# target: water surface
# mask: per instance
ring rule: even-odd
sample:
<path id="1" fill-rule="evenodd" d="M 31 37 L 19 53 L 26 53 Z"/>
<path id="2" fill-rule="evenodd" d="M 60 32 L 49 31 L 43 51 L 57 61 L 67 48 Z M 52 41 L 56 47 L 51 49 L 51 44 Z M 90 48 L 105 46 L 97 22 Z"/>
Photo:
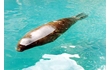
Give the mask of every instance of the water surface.
<path id="1" fill-rule="evenodd" d="M 53 70 L 57 67 L 60 68 L 56 70 L 105 70 L 105 66 L 106 62 L 105 61 L 106 53 L 105 48 L 106 50 L 106 38 L 105 34 L 106 34 L 105 28 L 106 30 L 105 11 L 105 0 L 4 0 L 5 5 L 4 10 L 4 19 L 5 21 L 4 26 L 5 30 L 5 34 L 4 39 L 5 37 L 4 50 L 4 56 L 5 62 L 4 60 L 5 66 L 5 70 L 32 70 L 30 69 L 35 70 L 35 68 L 39 67 L 39 70 Z M 89 15 L 86 19 L 79 21 L 75 24 L 66 32 L 55 41 L 51 43 L 38 47 L 33 48 L 28 50 L 21 53 L 16 51 L 15 49 L 17 45 L 18 42 L 25 33 L 33 29 L 50 21 L 56 20 L 62 18 L 73 16 L 78 14 L 82 12 L 83 12 Z M 75 55 L 75 54 L 79 56 L 79 58 L 75 57 L 70 57 L 70 55 Z M 47 58 L 42 58 L 45 56 Z M 41 69 L 44 68 L 46 69 Z"/>

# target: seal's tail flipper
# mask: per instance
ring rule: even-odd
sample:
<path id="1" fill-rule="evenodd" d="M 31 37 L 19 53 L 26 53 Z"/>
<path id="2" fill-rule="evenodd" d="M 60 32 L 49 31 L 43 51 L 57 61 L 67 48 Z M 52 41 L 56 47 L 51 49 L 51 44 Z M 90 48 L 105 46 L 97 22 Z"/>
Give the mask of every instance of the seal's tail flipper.
<path id="1" fill-rule="evenodd" d="M 88 15 L 85 14 L 85 13 L 81 13 L 75 16 L 78 20 L 81 20 L 87 17 Z"/>

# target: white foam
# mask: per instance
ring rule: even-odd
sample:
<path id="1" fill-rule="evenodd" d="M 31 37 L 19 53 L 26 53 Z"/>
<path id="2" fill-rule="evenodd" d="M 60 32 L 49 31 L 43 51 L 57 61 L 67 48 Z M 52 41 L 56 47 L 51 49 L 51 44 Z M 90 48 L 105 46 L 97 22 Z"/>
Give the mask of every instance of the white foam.
<path id="1" fill-rule="evenodd" d="M 106 69 L 105 65 L 102 65 L 101 67 L 96 70 L 106 70 Z"/>
<path id="2" fill-rule="evenodd" d="M 69 58 L 70 57 L 74 57 L 78 58 L 76 57 L 80 55 L 77 54 L 73 55 L 65 53 L 58 55 L 45 54 L 42 56 L 42 60 L 41 58 L 39 62 L 36 62 L 36 64 L 32 66 L 25 68 L 21 69 L 24 70 L 84 70 L 84 68 L 76 63 L 76 61 Z M 49 58 L 51 60 L 45 60 L 45 58 Z"/>
<path id="3" fill-rule="evenodd" d="M 18 5 L 22 5 L 22 3 L 18 0 L 16 0 L 16 1 Z"/>
<path id="4" fill-rule="evenodd" d="M 77 46 L 71 46 L 73 45 L 69 46 L 69 47 L 74 48 Z"/>
<path id="5" fill-rule="evenodd" d="M 98 57 L 102 60 L 105 60 L 105 57 L 103 56 Z"/>
<path id="6" fill-rule="evenodd" d="M 53 59 L 57 56 L 57 57 L 60 56 L 61 58 L 61 56 L 68 59 L 71 57 L 79 58 L 81 57 L 77 54 L 72 55 L 70 54 L 64 53 L 60 55 L 55 55 L 45 54 L 41 57 L 44 58 L 48 58 L 46 57 Z"/>
<path id="7" fill-rule="evenodd" d="M 6 54 L 7 57 L 13 57 L 9 54 Z"/>
<path id="8" fill-rule="evenodd" d="M 67 48 L 67 46 L 61 46 L 61 48 Z"/>
<path id="9" fill-rule="evenodd" d="M 61 48 L 66 48 L 70 47 L 71 48 L 75 48 L 77 46 L 66 44 L 68 45 L 62 45 Z"/>
<path id="10" fill-rule="evenodd" d="M 25 46 L 30 44 L 48 35 L 51 33 L 56 29 L 50 26 L 44 26 L 39 29 L 34 31 L 30 34 L 31 36 L 31 38 L 23 38 L 20 42 L 20 44 L 25 45 Z"/>

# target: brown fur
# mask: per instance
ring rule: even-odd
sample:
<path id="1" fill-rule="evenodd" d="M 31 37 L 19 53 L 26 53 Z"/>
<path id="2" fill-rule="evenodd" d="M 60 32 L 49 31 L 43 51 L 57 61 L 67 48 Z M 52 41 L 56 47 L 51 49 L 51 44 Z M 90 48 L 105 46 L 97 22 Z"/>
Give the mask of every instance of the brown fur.
<path id="1" fill-rule="evenodd" d="M 40 28 L 44 26 L 49 25 L 55 28 L 55 31 L 47 36 L 32 43 L 26 46 L 22 45 L 18 43 L 17 51 L 18 50 L 19 51 L 23 51 L 30 48 L 41 45 L 52 42 L 55 40 L 63 33 L 69 28 L 70 28 L 72 24 L 74 24 L 77 20 L 74 18 L 66 18 L 62 19 L 56 21 L 58 22 L 49 22 L 48 24 L 44 24 L 44 25 L 37 28 L 33 30 L 26 34 L 23 38 L 31 37 L 30 34 L 32 32 L 39 29 Z"/>

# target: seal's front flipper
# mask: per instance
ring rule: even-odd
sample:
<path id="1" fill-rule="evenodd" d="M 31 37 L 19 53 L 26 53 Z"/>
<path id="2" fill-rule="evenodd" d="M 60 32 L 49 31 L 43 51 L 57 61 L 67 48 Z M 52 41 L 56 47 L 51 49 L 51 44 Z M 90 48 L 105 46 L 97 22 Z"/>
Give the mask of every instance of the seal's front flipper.
<path id="1" fill-rule="evenodd" d="M 81 20 L 87 17 L 87 16 L 89 16 L 84 13 L 81 13 L 75 16 L 75 18 L 79 20 Z"/>

